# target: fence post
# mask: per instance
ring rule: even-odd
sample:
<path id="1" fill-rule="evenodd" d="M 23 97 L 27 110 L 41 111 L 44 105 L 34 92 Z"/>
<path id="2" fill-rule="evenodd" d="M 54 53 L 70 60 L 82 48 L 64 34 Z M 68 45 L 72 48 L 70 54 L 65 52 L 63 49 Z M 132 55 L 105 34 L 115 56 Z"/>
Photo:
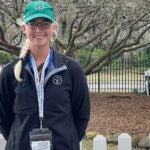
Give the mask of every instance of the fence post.
<path id="1" fill-rule="evenodd" d="M 97 135 L 93 140 L 93 150 L 107 150 L 107 146 L 106 139 L 103 135 Z"/>
<path id="2" fill-rule="evenodd" d="M 6 141 L 5 140 L 2 134 L 0 132 L 0 150 L 5 150 Z"/>
<path id="3" fill-rule="evenodd" d="M 100 92 L 100 71 L 98 71 L 98 92 Z"/>
<path id="4" fill-rule="evenodd" d="M 119 135 L 118 138 L 118 150 L 131 150 L 132 149 L 131 146 L 132 148 L 131 143 L 131 136 L 130 135 L 126 133 L 123 133 Z"/>

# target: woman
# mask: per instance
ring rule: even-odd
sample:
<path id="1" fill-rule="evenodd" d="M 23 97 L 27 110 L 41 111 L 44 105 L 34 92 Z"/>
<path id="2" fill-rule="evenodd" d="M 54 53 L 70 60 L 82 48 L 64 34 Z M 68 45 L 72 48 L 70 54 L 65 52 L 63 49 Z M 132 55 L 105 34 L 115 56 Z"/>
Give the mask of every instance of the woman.
<path id="1" fill-rule="evenodd" d="M 84 75 L 80 66 L 76 61 L 57 52 L 50 46 L 50 41 L 55 30 L 55 23 L 53 7 L 49 3 L 42 1 L 34 1 L 28 3 L 25 7 L 24 12 L 22 29 L 26 35 L 26 41 L 20 53 L 19 59 L 7 65 L 2 71 L 0 77 L 0 129 L 2 133 L 7 141 L 6 150 L 28 150 L 32 149 L 36 150 L 41 149 L 50 150 L 50 146 L 54 150 L 79 150 L 79 143 L 83 137 L 89 120 L 90 108 L 89 96 L 88 89 Z M 41 133 L 42 137 L 37 134 Z"/>

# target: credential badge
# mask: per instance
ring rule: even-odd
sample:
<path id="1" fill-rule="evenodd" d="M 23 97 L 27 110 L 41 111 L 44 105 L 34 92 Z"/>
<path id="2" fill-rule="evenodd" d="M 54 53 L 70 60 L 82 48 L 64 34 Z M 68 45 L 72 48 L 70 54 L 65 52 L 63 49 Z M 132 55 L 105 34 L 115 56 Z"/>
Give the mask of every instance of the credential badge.
<path id="1" fill-rule="evenodd" d="M 52 81 L 54 85 L 61 85 L 62 83 L 62 76 L 58 75 L 54 75 L 52 78 Z"/>

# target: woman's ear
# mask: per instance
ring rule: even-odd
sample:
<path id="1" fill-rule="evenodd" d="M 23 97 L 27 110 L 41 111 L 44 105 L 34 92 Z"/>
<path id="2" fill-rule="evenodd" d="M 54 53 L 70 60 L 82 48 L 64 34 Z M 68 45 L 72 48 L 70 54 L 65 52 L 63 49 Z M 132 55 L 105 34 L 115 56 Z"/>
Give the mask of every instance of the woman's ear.
<path id="1" fill-rule="evenodd" d="M 54 32 L 56 30 L 57 26 L 55 23 L 52 23 L 51 26 L 51 32 Z"/>
<path id="2" fill-rule="evenodd" d="M 25 32 L 25 24 L 21 25 L 20 27 L 24 34 Z"/>

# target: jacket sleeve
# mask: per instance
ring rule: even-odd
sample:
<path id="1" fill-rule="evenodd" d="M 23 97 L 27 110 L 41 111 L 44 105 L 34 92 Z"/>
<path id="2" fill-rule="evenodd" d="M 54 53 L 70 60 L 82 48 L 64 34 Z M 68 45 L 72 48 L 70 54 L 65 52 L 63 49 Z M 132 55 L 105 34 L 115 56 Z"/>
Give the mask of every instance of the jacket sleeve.
<path id="1" fill-rule="evenodd" d="M 77 62 L 74 63 L 76 64 L 72 66 L 72 70 L 73 74 L 72 73 L 73 78 L 73 82 L 72 97 L 72 111 L 76 128 L 78 135 L 79 141 L 81 141 L 84 136 L 86 128 L 87 128 L 88 123 L 90 116 L 90 100 L 88 88 L 86 79 L 82 70 L 80 66 Z"/>
<path id="2" fill-rule="evenodd" d="M 0 130 L 2 133 L 5 139 L 7 140 L 8 138 L 12 123 L 14 119 L 13 106 L 14 97 L 15 97 L 13 89 L 12 80 L 12 72 L 10 72 L 10 69 L 5 68 L 1 71 L 0 76 Z"/>

